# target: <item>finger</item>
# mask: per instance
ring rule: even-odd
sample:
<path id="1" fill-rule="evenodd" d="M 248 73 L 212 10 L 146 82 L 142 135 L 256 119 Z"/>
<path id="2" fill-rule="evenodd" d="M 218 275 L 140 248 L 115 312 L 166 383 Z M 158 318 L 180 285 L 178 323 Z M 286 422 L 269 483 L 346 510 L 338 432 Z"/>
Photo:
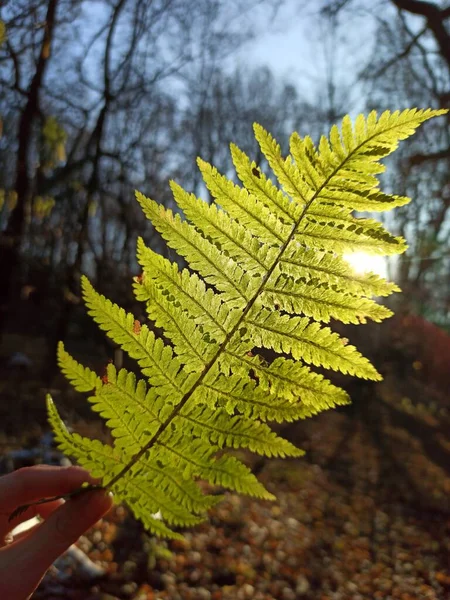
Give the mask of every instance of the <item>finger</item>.
<path id="1" fill-rule="evenodd" d="M 10 597 L 25 598 L 34 590 L 45 572 L 57 558 L 62 553 L 111 508 L 112 504 L 112 498 L 102 490 L 87 492 L 68 501 L 51 513 L 48 519 L 33 529 L 28 536 L 0 550 L 0 565 L 4 566 L 2 558 L 6 556 L 6 562 L 14 566 L 14 570 L 4 569 L 5 577 L 0 583 L 0 593 L 4 584 L 6 590 L 13 589 L 17 595 Z M 20 579 L 13 574 L 21 573 Z"/>
<path id="2" fill-rule="evenodd" d="M 36 511 L 37 515 L 38 515 L 44 519 L 46 519 L 57 509 L 65 503 L 65 500 L 61 499 L 53 501 L 47 503 L 36 505 Z"/>
<path id="3" fill-rule="evenodd" d="M 45 519 L 55 510 L 61 506 L 65 501 L 61 499 L 38 505 L 31 505 L 28 510 L 14 518 L 10 521 L 8 517 L 3 517 L 0 521 L 0 547 L 4 545 L 3 541 L 7 533 L 11 531 L 23 523 L 34 518 L 34 517 L 39 516 Z M 14 535 L 14 540 L 16 540 L 18 536 Z"/>
<path id="4" fill-rule="evenodd" d="M 18 505 L 32 502 L 50 496 L 66 494 L 74 490 L 85 482 L 94 483 L 95 481 L 86 470 L 76 466 L 64 467 L 42 465 L 23 468 L 6 475 L 0 479 L 0 505 L 3 510 L 14 510 Z"/>
<path id="5" fill-rule="evenodd" d="M 20 505 L 36 501 L 46 497 L 66 494 L 78 488 L 85 482 L 96 483 L 87 471 L 79 467 L 59 467 L 44 465 L 23 468 L 0 478 L 0 505 L 1 509 L 0 520 L 0 540 L 14 527 L 39 513 L 37 507 L 30 507 L 23 513 L 10 522 L 9 518 L 12 512 Z"/>
<path id="6" fill-rule="evenodd" d="M 109 494 L 101 490 L 87 492 L 67 501 L 47 518 L 38 528 L 29 544 L 34 547 L 38 554 L 49 556 L 50 564 L 88 529 L 94 524 L 112 507 L 113 501 Z"/>

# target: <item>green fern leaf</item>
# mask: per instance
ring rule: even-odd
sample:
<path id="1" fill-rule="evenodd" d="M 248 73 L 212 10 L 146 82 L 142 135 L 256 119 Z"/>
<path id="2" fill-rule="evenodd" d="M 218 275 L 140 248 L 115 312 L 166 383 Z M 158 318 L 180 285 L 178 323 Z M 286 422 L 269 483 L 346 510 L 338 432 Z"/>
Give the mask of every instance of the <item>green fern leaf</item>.
<path id="1" fill-rule="evenodd" d="M 182 396 L 184 389 L 190 385 L 181 369 L 182 365 L 173 355 L 172 347 L 166 345 L 150 331 L 146 325 L 142 326 L 139 332 L 135 332 L 134 327 L 136 319 L 131 313 L 127 313 L 122 309 L 95 291 L 87 279 L 82 277 L 83 295 L 90 314 L 111 339 L 122 347 L 130 356 L 138 361 L 143 373 L 154 387 L 158 389 L 161 394 L 165 394 L 170 403 L 176 404 Z"/>
<path id="2" fill-rule="evenodd" d="M 67 431 L 49 397 L 48 416 L 61 449 L 71 455 L 115 493 L 156 536 L 179 537 L 169 526 L 191 526 L 201 521 L 220 497 L 203 493 L 196 480 L 269 500 L 274 498 L 243 463 L 228 451 L 241 448 L 266 456 L 297 457 L 303 453 L 271 430 L 270 422 L 292 422 L 350 402 L 347 394 L 311 369 L 316 366 L 367 379 L 380 380 L 378 372 L 358 350 L 324 324 L 335 318 L 344 323 L 380 322 L 393 313 L 372 298 L 400 291 L 396 285 L 372 273 L 360 275 L 352 271 L 342 255 L 356 250 L 385 256 L 405 252 L 406 241 L 389 233 L 378 220 L 357 217 L 356 211 L 385 211 L 406 204 L 410 199 L 387 194 L 379 190 L 378 175 L 385 170 L 380 160 L 394 151 L 423 122 L 446 111 L 408 109 L 401 112 L 361 115 L 353 122 L 348 116 L 315 146 L 311 138 L 291 135 L 289 156 L 283 157 L 277 141 L 258 124 L 254 133 L 273 175 L 268 175 L 236 146 L 231 146 L 232 159 L 242 187 L 220 174 L 214 166 L 197 159 L 204 182 L 216 203 L 209 206 L 172 181 L 171 190 L 182 216 L 137 193 L 137 199 L 156 230 L 187 263 L 185 269 L 155 253 L 139 238 L 137 255 L 143 274 L 133 282 L 136 299 L 145 303 L 149 322 L 141 325 L 135 317 L 96 292 L 87 279 L 83 278 L 83 296 L 90 314 L 111 339 L 136 360 L 145 379 L 110 364 L 102 378 L 73 359 L 60 344 L 57 356 L 61 370 L 77 390 L 90 393 L 89 402 L 110 428 L 114 444 L 108 445 Z M 270 361 L 258 352 L 265 348 L 280 355 Z M 163 330 L 165 341 L 155 335 L 154 326 Z"/>
<path id="3" fill-rule="evenodd" d="M 182 221 L 178 214 L 173 216 L 172 211 L 159 206 L 152 200 L 137 192 L 136 196 L 143 209 L 144 213 L 151 221 L 155 227 L 167 241 L 169 246 L 175 249 L 179 254 L 185 258 L 193 269 L 198 270 L 206 282 L 214 286 L 224 294 L 224 300 L 237 308 L 243 308 L 250 297 L 252 291 L 247 289 L 252 281 L 241 267 L 226 255 L 220 252 L 218 248 L 187 223 Z"/>
<path id="4" fill-rule="evenodd" d="M 303 246 L 292 246 L 280 261 L 278 267 L 280 272 L 293 278 L 306 279 L 319 288 L 323 286 L 330 286 L 332 290 L 346 292 L 354 295 L 367 297 L 374 296 L 388 296 L 394 292 L 400 292 L 399 288 L 395 283 L 389 282 L 374 273 L 359 274 L 348 269 L 348 263 L 340 257 L 326 252 L 314 251 Z"/>
<path id="5" fill-rule="evenodd" d="M 265 176 L 261 173 L 257 179 L 251 170 L 256 168 L 254 163 L 249 163 L 247 158 L 236 146 L 231 145 L 237 171 L 248 187 L 242 189 L 222 175 L 212 166 L 198 158 L 198 164 L 206 185 L 208 189 L 219 205 L 223 207 L 230 216 L 253 232 L 253 234 L 269 245 L 277 245 L 288 238 L 291 230 L 290 226 L 295 220 L 296 211 L 292 204 L 273 186 L 274 191 L 273 196 L 264 189 L 272 190 L 272 183 L 267 179 L 265 187 L 262 180 Z M 255 179 L 263 190 L 258 196 L 248 192 L 252 189 L 250 183 Z M 242 169 L 246 159 L 248 163 L 246 170 Z M 286 202 L 288 207 L 292 206 L 294 210 L 286 210 Z"/>
<path id="6" fill-rule="evenodd" d="M 84 392 L 89 392 L 101 386 L 101 379 L 93 371 L 77 362 L 65 351 L 63 343 L 59 341 L 57 354 L 58 358 L 58 364 L 62 372 L 77 391 Z"/>
<path id="7" fill-rule="evenodd" d="M 272 349 L 279 353 L 291 354 L 293 358 L 317 366 L 321 366 L 348 374 L 367 379 L 380 380 L 381 377 L 367 359 L 362 356 L 353 346 L 343 344 L 342 339 L 328 328 L 321 328 L 317 322 L 310 322 L 309 318 L 293 317 L 279 314 L 278 311 L 270 311 L 266 309 L 260 309 L 254 317 L 250 316 L 245 320 L 245 324 L 249 326 L 250 330 L 249 334 L 257 347 L 263 347 Z"/>
<path id="8" fill-rule="evenodd" d="M 369 318 L 378 322 L 392 315 L 390 310 L 370 299 L 345 292 L 325 280 L 320 283 L 316 279 L 303 276 L 297 280 L 276 269 L 261 295 L 261 303 L 267 308 L 278 306 L 279 310 L 294 314 L 302 313 L 318 321 L 329 322 L 331 317 L 345 323 L 359 324 L 361 320 Z"/>

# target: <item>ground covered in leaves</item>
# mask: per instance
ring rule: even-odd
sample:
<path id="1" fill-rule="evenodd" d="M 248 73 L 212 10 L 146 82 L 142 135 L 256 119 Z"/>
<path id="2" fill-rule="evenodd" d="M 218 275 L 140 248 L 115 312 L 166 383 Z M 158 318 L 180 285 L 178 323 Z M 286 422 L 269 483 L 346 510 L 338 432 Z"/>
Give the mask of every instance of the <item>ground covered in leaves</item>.
<path id="1" fill-rule="evenodd" d="M 183 542 L 162 542 L 149 537 L 121 505 L 78 541 L 78 547 L 99 567 L 98 574 L 87 573 L 71 555 L 66 555 L 50 571 L 33 597 L 37 600 L 297 600 L 450 600 L 449 552 L 450 548 L 450 400 L 447 393 L 439 394 L 409 377 L 400 380 L 396 365 L 383 383 L 372 386 L 357 383 L 350 391 L 354 402 L 351 407 L 322 414 L 281 432 L 308 452 L 299 460 L 252 462 L 268 489 L 279 498 L 273 504 L 227 493 L 225 500 L 212 511 L 208 521 L 186 532 Z M 23 447 L 36 448 L 45 428 L 44 390 L 38 379 L 10 368 L 0 376 L 0 422 L 0 473 L 21 466 Z M 105 430 L 93 420 L 83 396 L 64 391 L 62 380 L 56 381 L 53 393 L 65 420 L 83 435 L 105 438 Z"/>
<path id="2" fill-rule="evenodd" d="M 268 461 L 260 475 L 269 489 L 278 495 L 278 503 L 261 502 L 231 494 L 211 514 L 210 521 L 186 532 L 184 542 L 155 543 L 127 513 L 123 507 L 118 507 L 100 524 L 79 541 L 79 545 L 90 557 L 106 569 L 106 574 L 97 581 L 87 583 L 72 565 L 67 565 L 67 580 L 50 572 L 36 594 L 36 599 L 110 600 L 128 598 L 135 600 L 246 600 L 276 600 L 315 599 L 319 600 L 368 599 L 430 600 L 450 598 L 450 577 L 448 559 L 450 547 L 450 515 L 445 511 L 420 505 L 408 481 L 373 440 L 373 435 L 356 416 L 333 412 L 318 418 L 304 436 L 303 443 L 308 451 L 308 458 L 294 461 Z M 416 469 L 426 475 L 428 469 L 412 454 Z M 439 484 L 445 495 L 448 482 L 444 476 Z"/>

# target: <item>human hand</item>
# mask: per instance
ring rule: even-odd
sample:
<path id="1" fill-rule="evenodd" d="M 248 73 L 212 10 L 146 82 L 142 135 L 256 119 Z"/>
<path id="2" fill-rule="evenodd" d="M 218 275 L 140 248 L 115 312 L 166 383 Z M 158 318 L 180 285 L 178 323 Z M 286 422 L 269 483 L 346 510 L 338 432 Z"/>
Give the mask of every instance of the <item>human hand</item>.
<path id="1" fill-rule="evenodd" d="M 80 467 L 55 467 L 43 465 L 20 469 L 0 478 L 0 598 L 10 600 L 23 600 L 29 598 L 52 563 L 89 528 L 111 508 L 113 499 L 103 490 L 86 491 L 66 501 L 61 499 L 29 507 L 26 511 L 9 521 L 10 515 L 18 506 L 34 502 L 43 498 L 67 494 L 74 491 L 86 482 L 96 484 L 88 472 Z M 11 540 L 8 540 L 8 534 L 19 524 L 37 515 L 45 520 Z"/>

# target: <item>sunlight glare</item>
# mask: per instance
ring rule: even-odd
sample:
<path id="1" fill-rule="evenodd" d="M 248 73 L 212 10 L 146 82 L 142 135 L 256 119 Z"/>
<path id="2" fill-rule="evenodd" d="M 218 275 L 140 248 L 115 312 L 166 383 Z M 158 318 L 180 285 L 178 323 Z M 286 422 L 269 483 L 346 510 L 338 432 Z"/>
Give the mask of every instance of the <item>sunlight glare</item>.
<path id="1" fill-rule="evenodd" d="M 386 258 L 383 256 L 373 255 L 363 252 L 356 252 L 354 253 L 346 254 L 342 257 L 351 265 L 355 272 L 362 274 L 368 272 L 372 272 L 382 277 L 387 277 L 387 269 Z"/>

